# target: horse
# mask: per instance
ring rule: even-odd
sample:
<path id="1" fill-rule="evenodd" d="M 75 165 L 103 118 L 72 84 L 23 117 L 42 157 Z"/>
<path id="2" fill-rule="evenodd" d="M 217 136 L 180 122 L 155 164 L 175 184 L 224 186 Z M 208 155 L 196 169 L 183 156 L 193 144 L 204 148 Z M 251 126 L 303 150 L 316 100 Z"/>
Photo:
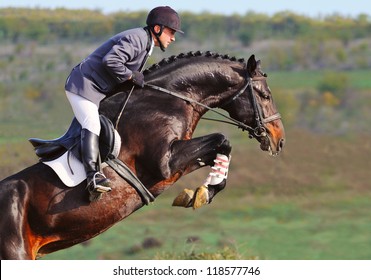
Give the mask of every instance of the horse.
<path id="1" fill-rule="evenodd" d="M 125 85 L 114 95 L 103 100 L 100 107 L 100 113 L 116 124 L 117 131 L 121 137 L 121 147 L 118 157 L 140 180 L 154 199 L 175 183 L 179 178 L 205 166 L 213 167 L 218 154 L 230 158 L 232 147 L 226 136 L 221 133 L 212 133 L 208 135 L 191 138 L 200 120 L 208 111 L 217 109 L 233 124 L 249 133 L 250 138 L 256 139 L 260 144 L 260 148 L 274 156 L 282 151 L 285 139 L 284 127 L 267 82 L 267 76 L 261 69 L 261 63 L 252 54 L 248 61 L 208 51 L 204 52 L 197 51 L 181 54 L 164 59 L 143 71 L 146 83 L 143 89 L 135 87 L 131 92 Z M 0 181 L 0 209 L 2 213 L 0 223 L 0 259 L 37 259 L 45 255 L 88 240 L 100 234 L 147 204 L 135 188 L 109 166 L 104 167 L 103 172 L 111 180 L 112 191 L 103 195 L 99 200 L 93 202 L 89 200 L 85 182 L 70 188 L 65 186 L 53 170 L 42 162 L 38 162 Z M 204 187 L 202 191 L 205 205 L 210 203 L 215 195 L 226 186 L 226 177 L 220 183 Z M 182 207 L 192 207 L 192 201 L 187 201 Z"/>

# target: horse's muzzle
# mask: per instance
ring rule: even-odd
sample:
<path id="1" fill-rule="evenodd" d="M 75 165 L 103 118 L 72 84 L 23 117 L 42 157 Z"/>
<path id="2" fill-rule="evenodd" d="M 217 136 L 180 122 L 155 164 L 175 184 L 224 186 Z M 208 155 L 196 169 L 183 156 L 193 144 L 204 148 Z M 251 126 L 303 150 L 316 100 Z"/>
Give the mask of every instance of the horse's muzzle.
<path id="1" fill-rule="evenodd" d="M 277 156 L 281 152 L 283 148 L 285 143 L 285 139 L 283 138 L 279 139 L 277 143 L 275 145 L 274 143 L 272 139 L 271 139 L 267 136 L 260 138 L 260 148 L 264 151 L 268 151 L 271 156 Z"/>

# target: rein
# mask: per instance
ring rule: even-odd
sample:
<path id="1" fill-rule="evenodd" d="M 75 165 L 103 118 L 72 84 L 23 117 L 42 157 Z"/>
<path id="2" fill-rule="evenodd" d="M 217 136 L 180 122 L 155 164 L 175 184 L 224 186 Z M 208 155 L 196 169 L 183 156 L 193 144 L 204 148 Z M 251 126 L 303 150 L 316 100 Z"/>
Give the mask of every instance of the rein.
<path id="1" fill-rule="evenodd" d="M 209 110 L 215 113 L 224 117 L 225 118 L 230 120 L 232 122 L 220 121 L 221 122 L 225 122 L 229 124 L 235 125 L 244 130 L 252 131 L 255 130 L 251 127 L 233 118 L 229 117 L 229 116 L 218 111 L 206 105 L 191 98 L 182 95 L 177 93 L 158 86 L 151 84 L 145 83 L 145 86 L 147 86 L 154 89 L 168 94 L 183 100 L 190 103 L 196 104 Z M 238 95 L 239 95 L 245 91 L 248 85 L 247 83 L 239 92 Z"/>
<path id="2" fill-rule="evenodd" d="M 255 118 L 257 126 L 254 128 L 243 123 L 206 105 L 191 98 L 184 96 L 180 94 L 152 84 L 145 83 L 144 85 L 159 91 L 163 92 L 178 98 L 190 103 L 196 104 L 213 112 L 229 120 L 229 121 L 220 120 L 208 118 L 202 118 L 202 119 L 214 121 L 221 122 L 237 126 L 237 127 L 249 132 L 249 138 L 258 137 L 267 137 L 266 130 L 264 124 L 280 118 L 282 116 L 278 113 L 266 118 L 263 117 L 261 109 L 257 102 L 256 97 L 254 93 L 254 89 L 253 82 L 258 80 L 265 79 L 265 77 L 258 78 L 254 78 L 248 77 L 247 82 L 238 92 L 231 100 L 227 101 L 224 105 L 228 104 L 238 98 L 249 87 L 252 97 L 252 101 L 255 114 Z"/>

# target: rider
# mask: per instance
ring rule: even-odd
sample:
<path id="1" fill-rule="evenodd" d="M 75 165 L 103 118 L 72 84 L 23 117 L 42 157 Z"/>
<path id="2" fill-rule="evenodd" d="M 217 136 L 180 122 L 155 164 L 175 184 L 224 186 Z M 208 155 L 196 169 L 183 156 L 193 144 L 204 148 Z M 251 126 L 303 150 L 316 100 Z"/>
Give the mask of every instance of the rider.
<path id="1" fill-rule="evenodd" d="M 79 64 L 74 67 L 66 81 L 65 88 L 66 94 L 76 118 L 82 126 L 81 139 L 82 160 L 87 176 L 87 190 L 92 193 L 102 193 L 111 191 L 110 182 L 100 170 L 99 161 L 99 145 L 100 123 L 98 110 L 100 102 L 105 98 L 113 94 L 116 86 L 127 81 L 135 86 L 144 87 L 144 77 L 141 71 L 147 59 L 151 54 L 154 46 L 160 47 L 163 52 L 175 39 L 175 32 L 183 33 L 179 15 L 170 6 L 160 6 L 151 10 L 148 15 L 146 21 L 147 26 L 124 31 L 117 34 L 105 42 Z"/>

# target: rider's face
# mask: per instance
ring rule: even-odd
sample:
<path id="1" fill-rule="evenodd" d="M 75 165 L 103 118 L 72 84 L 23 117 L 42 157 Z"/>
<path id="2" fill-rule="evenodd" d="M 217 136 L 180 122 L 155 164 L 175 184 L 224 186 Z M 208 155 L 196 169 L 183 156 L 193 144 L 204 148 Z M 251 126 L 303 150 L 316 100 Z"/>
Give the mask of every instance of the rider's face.
<path id="1" fill-rule="evenodd" d="M 171 43 L 175 41 L 175 35 L 176 31 L 167 27 L 164 27 L 163 31 L 159 39 L 161 42 L 164 48 L 167 48 Z M 155 31 L 158 32 L 160 31 L 160 27 L 159 26 L 155 26 Z M 159 46 L 159 44 L 156 40 L 155 45 L 158 46 Z M 156 29 L 157 27 L 158 31 Z"/>

